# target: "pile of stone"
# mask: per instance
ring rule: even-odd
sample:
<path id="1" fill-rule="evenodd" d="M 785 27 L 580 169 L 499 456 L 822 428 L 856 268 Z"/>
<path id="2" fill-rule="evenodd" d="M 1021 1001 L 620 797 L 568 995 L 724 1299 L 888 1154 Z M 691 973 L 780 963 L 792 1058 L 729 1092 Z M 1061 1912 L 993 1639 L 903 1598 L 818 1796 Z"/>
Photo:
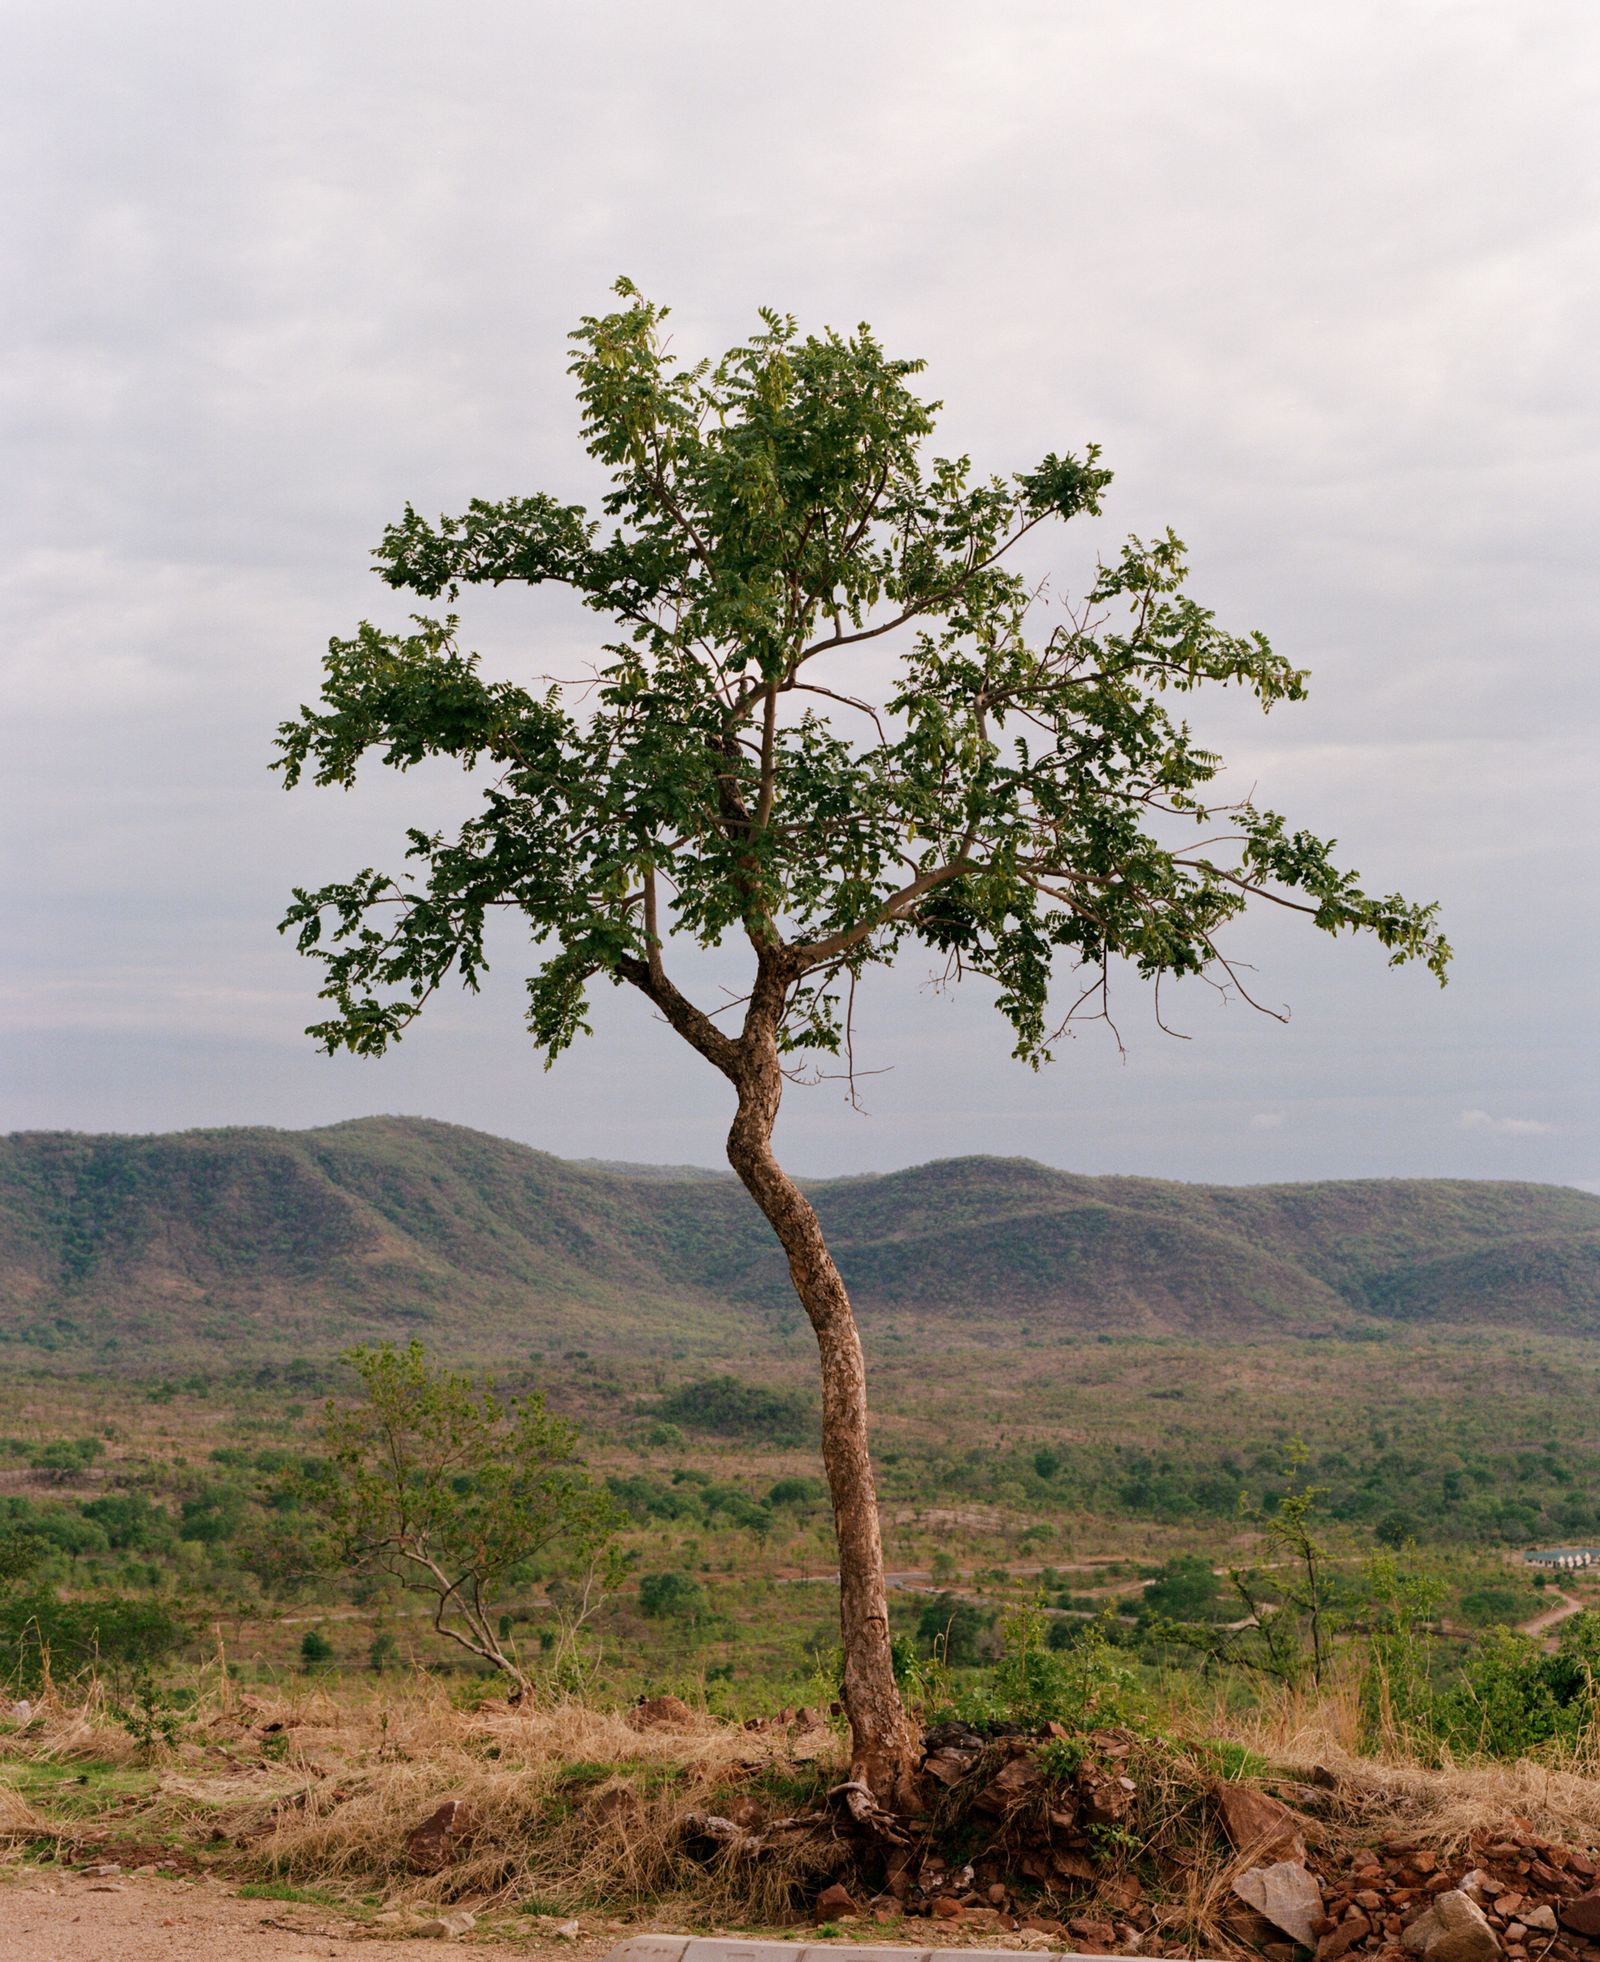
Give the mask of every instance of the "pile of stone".
<path id="1" fill-rule="evenodd" d="M 1090 1952 L 1175 1956 L 1186 1953 L 1193 1931 L 1177 1924 L 1179 1886 L 1162 1886 L 1148 1862 L 1149 1897 L 1134 1859 L 1140 1801 L 1134 1734 L 1113 1726 L 1069 1738 L 1059 1729 L 994 1736 L 949 1724 L 927 1735 L 924 1773 L 929 1815 L 912 1845 L 889 1852 L 883 1891 L 833 1884 L 815 1903 L 817 1919 L 924 1917 L 972 1931 Z M 1286 1786 L 1294 1806 L 1247 1782 L 1218 1780 L 1204 1801 L 1205 1815 L 1225 1836 L 1231 1858 L 1231 1904 L 1221 1924 L 1239 1948 L 1282 1962 L 1445 1962 L 1600 1962 L 1600 1857 L 1593 1848 L 1540 1839 L 1520 1820 L 1513 1831 L 1480 1835 L 1453 1858 L 1415 1838 L 1388 1837 L 1348 1851 L 1341 1831 L 1312 1821 L 1339 1808 L 1329 1790 Z M 948 1856 L 956 1843 L 973 1850 L 966 1860 Z"/>
<path id="2" fill-rule="evenodd" d="M 860 1902 L 841 1884 L 826 1889 L 815 1905 L 821 1921 L 869 1914 L 882 1922 L 910 1916 L 959 1926 L 963 1936 L 1014 1934 L 1047 1947 L 1163 1955 L 1156 1911 L 1122 1853 L 1139 1788 L 1126 1767 L 1136 1739 L 1131 1732 L 1111 1727 L 1073 1738 L 1064 1757 L 1040 1756 L 1041 1746 L 1069 1741 L 1059 1726 L 995 1737 L 951 1723 L 927 1734 L 923 1770 L 931 1824 L 914 1845 L 888 1854 L 885 1891 Z M 941 1814 L 960 1816 L 963 1836 L 987 1842 L 971 1861 L 952 1860 L 942 1849 Z M 1081 1911 L 1055 1914 L 1049 1904 L 1073 1898 Z"/>
<path id="3" fill-rule="evenodd" d="M 1357 1851 L 1324 1877 L 1325 1911 L 1315 1924 L 1318 1962 L 1333 1962 L 1350 1953 L 1377 1954 L 1385 1962 L 1487 1962 L 1500 1955 L 1512 1962 L 1590 1962 L 1600 1955 L 1600 1890 L 1595 1851 L 1519 1833 L 1475 1838 L 1463 1857 L 1447 1862 L 1415 1840 L 1389 1839 Z"/>

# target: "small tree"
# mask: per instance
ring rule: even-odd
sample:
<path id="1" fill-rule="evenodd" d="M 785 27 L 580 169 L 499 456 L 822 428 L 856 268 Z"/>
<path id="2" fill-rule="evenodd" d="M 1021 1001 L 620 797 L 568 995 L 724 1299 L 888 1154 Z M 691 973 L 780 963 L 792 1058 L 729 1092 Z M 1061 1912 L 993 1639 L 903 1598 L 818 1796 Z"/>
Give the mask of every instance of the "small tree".
<path id="1" fill-rule="evenodd" d="M 1442 975 L 1447 953 L 1428 907 L 1367 893 L 1322 840 L 1249 801 L 1207 803 L 1220 764 L 1167 709 L 1170 698 L 1209 683 L 1246 688 L 1265 707 L 1302 697 L 1306 680 L 1258 635 L 1229 635 L 1187 593 L 1180 540 L 1131 541 L 1090 579 L 1080 604 L 1037 626 L 1039 590 L 1006 561 L 1040 527 L 1098 509 L 1109 478 L 1092 447 L 1007 478 L 974 479 L 968 462 L 925 455 L 936 408 L 912 392 L 919 363 L 887 358 L 868 329 L 800 338 L 793 321 L 764 312 L 762 331 L 715 364 L 675 367 L 657 309 L 622 281 L 618 310 L 580 324 L 573 366 L 589 452 L 612 476 L 600 519 L 545 495 L 473 502 L 464 516 L 428 523 L 409 506 L 377 550 L 380 573 L 393 588 L 453 602 L 464 584 L 558 583 L 614 625 L 591 675 L 534 687 L 484 678 L 450 614 L 393 634 L 369 624 L 330 644 L 321 701 L 280 728 L 284 778 L 350 787 L 368 753 L 401 770 L 435 755 L 489 768 L 481 809 L 454 834 L 413 827 L 404 878 L 373 871 L 297 894 L 284 923 L 324 965 L 329 1016 L 311 1031 L 331 1051 L 381 1054 L 451 975 L 473 989 L 484 970 L 486 922 L 517 914 L 542 954 L 528 983 L 528 1028 L 550 1061 L 587 1029 L 587 991 L 596 980 L 636 988 L 732 1088 L 728 1159 L 775 1231 L 820 1347 L 823 1451 L 839 1543 L 844 1679 L 856 1781 L 882 1800 L 909 1800 L 918 1741 L 895 1689 L 860 1344 L 849 1299 L 809 1202 L 778 1162 L 771 1143 L 786 1079 L 808 1059 L 835 1057 L 854 1086 L 852 1007 L 863 976 L 915 945 L 949 977 L 985 976 L 1025 1062 L 1038 1066 L 1074 1015 L 1109 1020 L 1118 965 L 1160 984 L 1203 976 L 1250 999 L 1218 936 L 1253 897 L 1296 909 L 1325 931 L 1370 931 L 1397 962 L 1420 957 Z M 669 971 L 673 940 L 745 947 L 748 991 L 732 1009 L 707 1013 Z M 880 692 L 860 665 L 863 649 L 900 635 L 900 670 Z M 1065 1007 L 1050 1010 L 1057 966 L 1078 969 Z"/>
<path id="2" fill-rule="evenodd" d="M 1226 1608 L 1212 1601 L 1216 1583 L 1206 1562 L 1170 1561 L 1142 1598 L 1154 1637 L 1199 1649 L 1209 1658 L 1294 1687 L 1308 1679 L 1320 1689 L 1329 1661 L 1333 1604 L 1328 1574 L 1333 1556 L 1316 1534 L 1314 1521 L 1321 1490 L 1299 1484 L 1308 1453 L 1298 1439 L 1289 1446 L 1287 1487 L 1270 1506 L 1254 1507 L 1245 1495 L 1239 1512 L 1259 1533 L 1261 1558 L 1254 1566 L 1229 1568 L 1228 1577 L 1239 1620 L 1225 1623 Z M 1202 1567 L 1211 1587 L 1203 1603 L 1192 1598 L 1199 1576 L 1191 1568 Z M 1189 1600 L 1173 1599 L 1174 1580 Z"/>
<path id="3" fill-rule="evenodd" d="M 430 1362 L 419 1342 L 405 1348 L 356 1349 L 348 1358 L 361 1380 L 363 1396 L 351 1405 L 329 1401 L 326 1424 L 328 1469 L 315 1489 L 346 1563 L 390 1574 L 406 1587 L 432 1598 L 434 1630 L 507 1675 L 518 1700 L 531 1688 L 529 1679 L 497 1634 L 498 1594 L 520 1569 L 540 1560 L 591 1566 L 615 1530 L 616 1512 L 608 1493 L 592 1483 L 578 1454 L 576 1427 L 547 1413 L 539 1395 L 503 1401 L 491 1390 Z"/>

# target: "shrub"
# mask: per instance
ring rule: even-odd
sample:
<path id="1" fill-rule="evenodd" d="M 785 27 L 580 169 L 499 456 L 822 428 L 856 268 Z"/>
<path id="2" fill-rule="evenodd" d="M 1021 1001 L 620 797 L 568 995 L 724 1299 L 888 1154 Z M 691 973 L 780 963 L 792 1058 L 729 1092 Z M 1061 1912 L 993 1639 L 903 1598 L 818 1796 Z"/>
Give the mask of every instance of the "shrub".
<path id="1" fill-rule="evenodd" d="M 320 1668 L 325 1668 L 333 1662 L 335 1653 L 331 1643 L 324 1634 L 315 1628 L 306 1630 L 300 1645 L 301 1665 L 308 1673 Z"/>
<path id="2" fill-rule="evenodd" d="M 780 1479 L 773 1484 L 767 1496 L 767 1503 L 774 1508 L 808 1506 L 827 1499 L 827 1489 L 823 1481 L 815 1477 L 791 1476 Z"/>
<path id="3" fill-rule="evenodd" d="M 1459 1606 L 1462 1617 L 1473 1625 L 1481 1627 L 1514 1623 L 1526 1613 L 1527 1601 L 1519 1590 L 1505 1586 L 1485 1585 L 1470 1590 L 1462 1595 Z"/>
<path id="4" fill-rule="evenodd" d="M 729 1374 L 685 1384 L 663 1399 L 656 1414 L 665 1421 L 718 1435 L 756 1438 L 776 1444 L 814 1443 L 817 1435 L 817 1418 L 812 1404 L 802 1396 L 743 1383 Z"/>
<path id="5" fill-rule="evenodd" d="M 82 1475 L 103 1452 L 104 1446 L 98 1438 L 56 1439 L 46 1445 L 31 1458 L 31 1468 L 49 1477 L 53 1482 L 64 1483 Z"/>
<path id="6" fill-rule="evenodd" d="M 181 1538 L 188 1541 L 214 1545 L 227 1542 L 238 1534 L 245 1521 L 247 1502 L 245 1493 L 236 1487 L 225 1485 L 207 1485 L 182 1504 L 178 1531 Z"/>
<path id="7" fill-rule="evenodd" d="M 1181 1555 L 1164 1562 L 1136 1605 L 1137 1611 L 1146 1616 L 1188 1621 L 1212 1621 L 1224 1618 L 1225 1612 L 1220 1584 L 1209 1560 L 1197 1555 Z"/>
<path id="8" fill-rule="evenodd" d="M 140 1492 L 118 1492 L 86 1502 L 80 1508 L 83 1517 L 96 1523 L 104 1533 L 109 1547 L 116 1550 L 166 1551 L 172 1546 L 175 1536 L 170 1515 Z"/>
<path id="9" fill-rule="evenodd" d="M 653 1618 L 687 1618 L 700 1614 L 706 1606 L 705 1590 L 689 1575 L 677 1569 L 641 1577 L 639 1592 L 641 1614 Z"/>
<path id="10" fill-rule="evenodd" d="M 983 1639 L 994 1622 L 994 1615 L 954 1595 L 942 1593 L 927 1602 L 920 1613 L 917 1626 L 917 1640 L 924 1654 L 940 1654 L 945 1662 L 952 1667 L 968 1666 L 979 1662 Z"/>

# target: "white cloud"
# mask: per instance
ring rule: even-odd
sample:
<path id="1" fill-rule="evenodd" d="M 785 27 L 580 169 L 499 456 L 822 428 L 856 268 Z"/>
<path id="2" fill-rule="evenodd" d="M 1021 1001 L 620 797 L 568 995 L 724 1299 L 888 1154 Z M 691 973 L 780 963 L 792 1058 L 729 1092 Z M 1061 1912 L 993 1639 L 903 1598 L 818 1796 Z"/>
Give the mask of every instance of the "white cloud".
<path id="1" fill-rule="evenodd" d="M 1272 1132 L 1282 1128 L 1285 1120 L 1282 1112 L 1256 1112 L 1249 1121 L 1249 1129 L 1259 1132 Z"/>
<path id="2" fill-rule="evenodd" d="M 1549 1123 L 1529 1118 L 1497 1117 L 1482 1109 L 1469 1109 L 1461 1113 L 1458 1122 L 1461 1129 L 1511 1137 L 1529 1137 L 1550 1135 L 1557 1128 Z"/>

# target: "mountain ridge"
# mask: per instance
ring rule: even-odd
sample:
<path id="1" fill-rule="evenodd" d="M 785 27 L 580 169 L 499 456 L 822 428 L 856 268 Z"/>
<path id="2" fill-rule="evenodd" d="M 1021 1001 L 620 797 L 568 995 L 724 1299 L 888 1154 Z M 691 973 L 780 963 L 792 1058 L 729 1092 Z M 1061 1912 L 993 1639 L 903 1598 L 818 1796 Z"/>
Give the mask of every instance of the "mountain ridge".
<path id="1" fill-rule="evenodd" d="M 661 1352 L 759 1353 L 787 1343 L 802 1324 L 771 1232 L 734 1179 L 703 1169 L 571 1161 L 435 1119 L 365 1118 L 298 1132 L 245 1126 L 162 1134 L 14 1133 L 0 1139 L 0 1340 L 10 1350 L 125 1366 L 225 1354 L 329 1353 L 351 1341 L 417 1333 L 449 1352 L 497 1357 L 555 1343 Z M 1031 1160 L 968 1156 L 876 1175 L 806 1181 L 868 1330 L 913 1329 L 925 1340 L 1112 1333 L 1251 1339 L 1331 1334 L 1384 1323 L 1501 1327 L 1600 1337 L 1600 1197 L 1572 1188 L 1503 1181 L 1361 1180 L 1232 1187 L 1063 1172 Z"/>

